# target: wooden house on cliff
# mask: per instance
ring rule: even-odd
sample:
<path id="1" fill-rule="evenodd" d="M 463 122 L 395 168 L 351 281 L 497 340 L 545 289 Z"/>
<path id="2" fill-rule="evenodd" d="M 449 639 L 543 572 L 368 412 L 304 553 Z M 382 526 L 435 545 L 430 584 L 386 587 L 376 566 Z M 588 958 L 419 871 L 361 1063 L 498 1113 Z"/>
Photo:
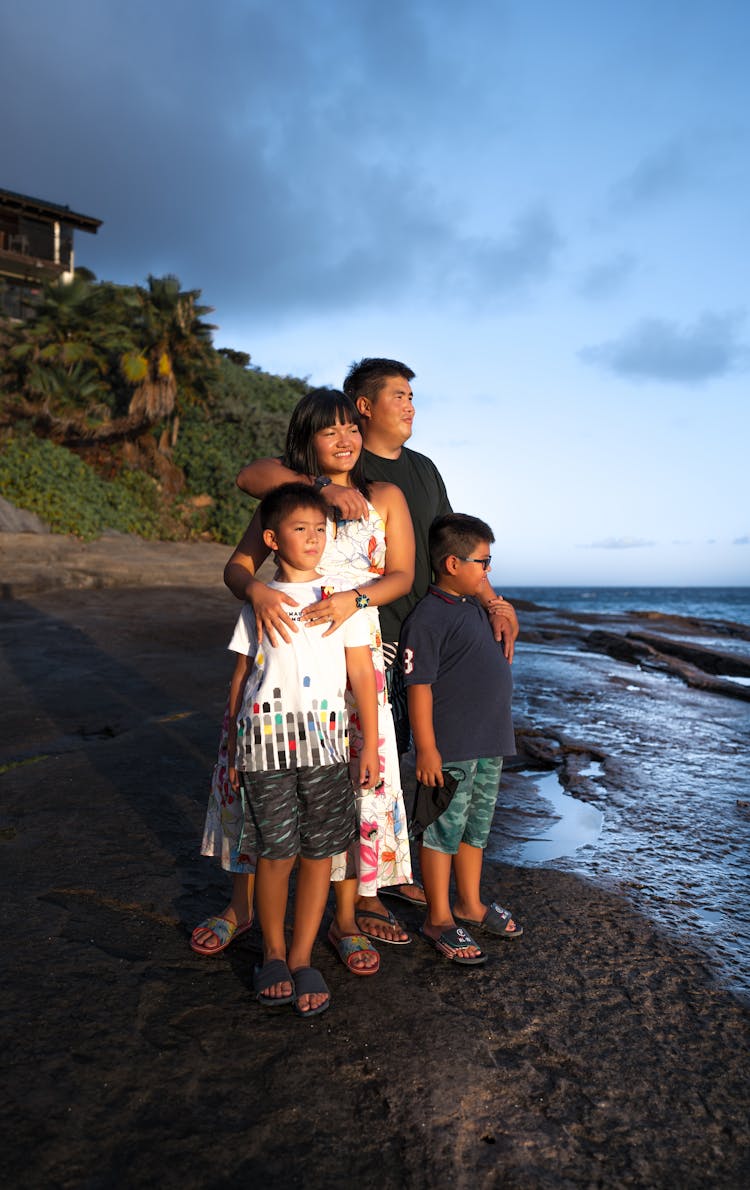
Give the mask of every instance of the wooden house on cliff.
<path id="1" fill-rule="evenodd" d="M 72 278 L 74 269 L 73 237 L 76 230 L 96 233 L 102 221 L 73 211 L 69 207 L 0 189 L 0 306 L 3 314 L 18 318 L 25 317 L 35 292 L 43 281 Z"/>

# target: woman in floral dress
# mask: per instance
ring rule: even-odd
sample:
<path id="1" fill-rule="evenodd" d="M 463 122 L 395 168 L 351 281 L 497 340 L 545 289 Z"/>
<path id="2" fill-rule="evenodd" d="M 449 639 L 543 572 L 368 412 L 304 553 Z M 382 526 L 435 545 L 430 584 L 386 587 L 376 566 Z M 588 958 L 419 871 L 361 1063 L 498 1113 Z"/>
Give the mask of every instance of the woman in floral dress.
<path id="1" fill-rule="evenodd" d="M 328 620 L 332 632 L 359 608 L 370 622 L 372 654 L 378 688 L 381 783 L 375 790 L 357 790 L 358 841 L 349 852 L 334 859 L 332 876 L 336 898 L 336 911 L 328 938 L 349 970 L 365 976 L 375 972 L 380 961 L 370 939 L 402 946 L 410 941 L 408 934 L 377 897 L 377 888 L 412 882 L 408 837 L 393 720 L 387 698 L 378 607 L 409 591 L 413 580 L 414 540 L 408 507 L 401 491 L 392 484 L 365 482 L 361 456 L 362 444 L 358 413 L 353 403 L 338 390 L 320 389 L 307 394 L 296 407 L 289 425 L 284 461 L 264 460 L 256 466 L 269 469 L 267 490 L 293 477 L 308 476 L 325 492 L 329 485 L 351 489 L 353 509 L 362 514 L 344 521 L 333 507 L 320 573 L 343 579 L 352 586 L 303 611 L 305 621 Z M 191 945 L 200 954 L 216 954 L 245 928 L 251 917 L 254 858 L 237 852 L 242 810 L 227 780 L 225 734 L 214 774 L 202 850 L 203 854 L 217 856 L 234 877 L 233 899 L 225 913 L 200 924 L 193 933 Z M 227 565 L 225 580 L 236 595 L 252 602 L 260 631 L 285 636 L 293 630 L 282 605 L 291 598 L 265 587 L 254 575 L 267 554 L 256 515 Z M 350 744 L 353 761 L 361 742 L 356 707 L 350 703 Z"/>

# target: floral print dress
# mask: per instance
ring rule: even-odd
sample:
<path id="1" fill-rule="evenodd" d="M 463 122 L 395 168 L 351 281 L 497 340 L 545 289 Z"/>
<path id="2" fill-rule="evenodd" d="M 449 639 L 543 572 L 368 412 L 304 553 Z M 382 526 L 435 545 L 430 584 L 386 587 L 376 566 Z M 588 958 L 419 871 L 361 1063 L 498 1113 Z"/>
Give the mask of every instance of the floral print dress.
<path id="1" fill-rule="evenodd" d="M 364 612 L 370 623 L 372 659 L 375 671 L 378 702 L 378 744 L 381 783 L 374 789 L 356 789 L 356 764 L 362 745 L 361 726 L 351 691 L 347 690 L 350 724 L 350 748 L 357 803 L 358 840 L 346 855 L 333 857 L 332 880 L 357 876 L 359 895 L 376 896 L 378 886 L 411 883 L 412 873 L 407 824 L 400 779 L 399 760 L 392 714 L 387 697 L 384 662 L 378 609 L 369 606 Z M 383 575 L 385 566 L 385 523 L 370 503 L 368 520 L 328 522 L 328 541 L 321 564 L 324 570 L 365 593 L 368 584 Z"/>

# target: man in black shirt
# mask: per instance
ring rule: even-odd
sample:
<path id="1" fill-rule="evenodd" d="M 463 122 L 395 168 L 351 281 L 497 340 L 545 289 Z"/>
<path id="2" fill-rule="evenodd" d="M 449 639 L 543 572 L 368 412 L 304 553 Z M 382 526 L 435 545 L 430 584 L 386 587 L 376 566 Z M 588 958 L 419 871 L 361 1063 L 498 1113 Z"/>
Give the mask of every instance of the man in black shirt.
<path id="1" fill-rule="evenodd" d="M 442 477 L 431 459 L 404 446 L 411 436 L 415 412 L 410 381 L 416 375 L 408 366 L 398 361 L 381 358 L 366 358 L 351 366 L 342 389 L 355 403 L 362 419 L 366 479 L 393 483 L 404 492 L 414 525 L 416 550 L 414 582 L 410 593 L 379 609 L 385 661 L 392 678 L 400 627 L 407 615 L 427 591 L 431 578 L 428 544 L 429 527 L 434 519 L 452 511 Z M 488 613 L 496 641 L 501 641 L 506 658 L 512 662 L 519 621 L 511 604 L 495 594 L 487 579 L 479 596 Z M 277 460 L 256 461 L 241 470 L 236 481 L 241 490 L 260 498 L 272 487 L 301 478 Z M 367 502 L 358 490 L 328 483 L 321 492 L 345 520 L 367 515 Z M 402 693 L 397 679 L 394 689 L 389 682 L 397 733 L 404 748 L 408 741 L 408 721 L 402 717 Z M 424 891 L 416 884 L 381 890 L 424 905 Z M 284 634 L 287 617 L 281 606 L 271 627 Z"/>

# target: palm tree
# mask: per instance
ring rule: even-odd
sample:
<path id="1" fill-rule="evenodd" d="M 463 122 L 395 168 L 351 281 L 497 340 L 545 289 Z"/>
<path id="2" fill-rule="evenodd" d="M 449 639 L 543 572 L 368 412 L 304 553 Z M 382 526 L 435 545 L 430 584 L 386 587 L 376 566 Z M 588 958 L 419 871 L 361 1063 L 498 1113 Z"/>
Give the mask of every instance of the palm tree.
<path id="1" fill-rule="evenodd" d="M 201 319 L 211 310 L 199 304 L 200 290 L 182 292 L 177 277 L 148 278 L 148 288 L 116 286 L 110 283 L 92 284 L 79 275 L 70 282 L 46 286 L 34 321 L 12 327 L 5 321 L 1 331 L 7 343 L 7 365 L 0 377 L 0 387 L 6 394 L 0 425 L 19 419 L 30 420 L 36 432 L 67 446 L 84 446 L 137 438 L 173 416 L 173 438 L 176 432 L 178 398 L 189 403 L 203 398 L 215 372 L 217 358 L 211 342 L 212 327 Z"/>

